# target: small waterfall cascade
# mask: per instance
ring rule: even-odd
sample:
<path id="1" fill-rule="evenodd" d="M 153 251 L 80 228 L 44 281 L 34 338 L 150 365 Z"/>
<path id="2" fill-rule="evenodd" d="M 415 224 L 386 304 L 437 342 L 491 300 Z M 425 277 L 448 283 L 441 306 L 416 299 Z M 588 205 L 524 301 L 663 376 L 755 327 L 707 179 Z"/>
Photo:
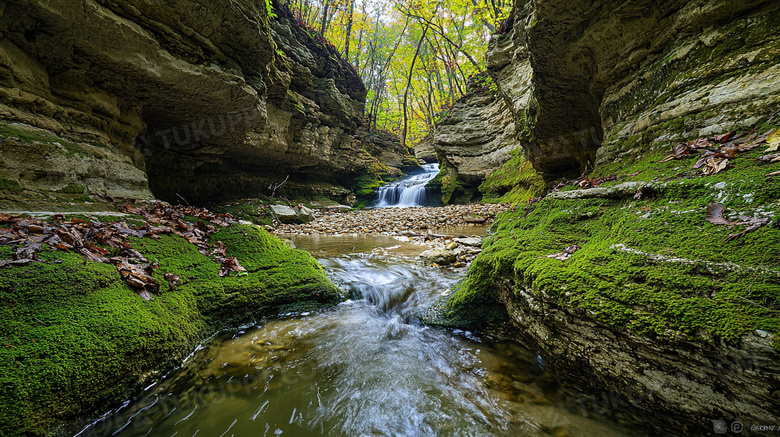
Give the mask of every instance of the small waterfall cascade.
<path id="1" fill-rule="evenodd" d="M 375 207 L 406 207 L 429 206 L 431 202 L 429 191 L 426 187 L 427 183 L 436 177 L 439 172 L 439 163 L 427 164 L 422 166 L 424 172 L 419 174 L 413 175 L 399 181 L 387 184 L 378 190 L 378 201 Z"/>

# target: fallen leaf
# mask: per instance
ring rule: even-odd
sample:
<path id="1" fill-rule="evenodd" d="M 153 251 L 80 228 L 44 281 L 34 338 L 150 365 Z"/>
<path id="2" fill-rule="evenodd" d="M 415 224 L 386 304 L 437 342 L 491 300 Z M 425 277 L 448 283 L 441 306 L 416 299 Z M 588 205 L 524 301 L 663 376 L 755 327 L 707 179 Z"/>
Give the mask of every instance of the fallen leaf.
<path id="1" fill-rule="evenodd" d="M 736 134 L 737 133 L 733 131 L 726 134 L 718 135 L 714 136 L 714 140 L 720 143 L 724 143 L 732 139 Z"/>
<path id="2" fill-rule="evenodd" d="M 643 199 L 645 195 L 645 189 L 643 188 L 639 188 L 633 197 L 634 199 L 638 201 Z"/>
<path id="3" fill-rule="evenodd" d="M 774 152 L 780 150 L 780 132 L 775 132 L 774 134 L 767 138 L 767 143 L 769 146 L 765 152 Z"/>
<path id="4" fill-rule="evenodd" d="M 748 151 L 753 149 L 759 146 L 767 141 L 767 139 L 775 134 L 777 130 L 773 128 L 773 130 L 765 132 L 765 133 L 757 137 L 753 141 L 739 147 L 740 151 Z"/>
<path id="5" fill-rule="evenodd" d="M 228 275 L 231 271 L 240 272 L 244 272 L 247 270 L 241 266 L 238 261 L 235 257 L 228 257 L 222 259 L 222 267 L 220 268 L 219 275 L 220 277 L 224 277 Z"/>
<path id="6" fill-rule="evenodd" d="M 734 225 L 734 223 L 726 219 L 723 215 L 725 208 L 722 204 L 718 203 L 709 203 L 707 206 L 707 221 L 713 224 L 722 225 Z"/>
<path id="7" fill-rule="evenodd" d="M 215 246 L 214 250 L 212 251 L 210 255 L 213 256 L 223 256 L 223 258 L 226 254 L 226 249 L 224 243 L 221 241 L 217 241 L 214 246 Z"/>
<path id="8" fill-rule="evenodd" d="M 729 159 L 721 158 L 713 156 L 707 160 L 706 166 L 703 170 L 703 173 L 707 175 L 711 175 L 719 173 L 725 170 L 729 167 Z"/>
<path id="9" fill-rule="evenodd" d="M 780 171 L 776 171 L 776 172 L 769 173 L 767 176 L 780 176 Z"/>
<path id="10" fill-rule="evenodd" d="M 757 158 L 757 160 L 763 162 L 767 163 L 776 162 L 780 162 L 780 153 L 773 153 L 775 154 L 764 155 Z"/>
<path id="11" fill-rule="evenodd" d="M 746 229 L 741 232 L 729 235 L 724 241 L 732 241 L 742 237 L 745 235 L 771 223 L 771 219 L 763 217 L 754 217 L 740 216 L 740 222 L 733 222 L 725 218 L 723 215 L 725 208 L 722 204 L 716 203 L 710 203 L 707 207 L 707 221 L 713 224 L 731 226 L 738 226 L 742 225 L 747 226 Z"/>
<path id="12" fill-rule="evenodd" d="M 80 249 L 79 248 L 79 253 L 86 257 L 89 261 L 100 263 L 107 263 L 110 261 L 100 254 L 94 253 L 85 247 Z"/>
<path id="13" fill-rule="evenodd" d="M 574 244 L 564 248 L 563 252 L 549 255 L 546 257 L 559 260 L 564 261 L 570 258 L 575 252 L 581 248 L 578 244 Z"/>
<path id="14" fill-rule="evenodd" d="M 745 236 L 745 235 L 771 223 L 771 219 L 767 218 L 753 218 L 741 216 L 742 222 L 738 223 L 740 225 L 746 225 L 747 227 L 744 231 L 734 234 L 730 234 L 724 241 L 732 241 Z"/>

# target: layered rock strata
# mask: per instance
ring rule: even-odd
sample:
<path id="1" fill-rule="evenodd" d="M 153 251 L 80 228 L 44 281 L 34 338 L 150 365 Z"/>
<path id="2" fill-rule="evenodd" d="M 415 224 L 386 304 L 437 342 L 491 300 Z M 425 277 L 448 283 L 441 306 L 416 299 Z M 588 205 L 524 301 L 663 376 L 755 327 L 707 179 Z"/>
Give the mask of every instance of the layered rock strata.
<path id="1" fill-rule="evenodd" d="M 714 135 L 735 131 L 751 141 L 777 127 L 776 113 L 780 99 L 780 6 L 776 2 L 676 1 L 660 4 L 641 0 L 592 2 L 518 1 L 500 34 L 492 39 L 487 63 L 500 95 L 513 113 L 519 141 L 531 166 L 548 180 L 589 173 L 588 178 L 558 185 L 562 190 L 500 217 L 462 286 L 447 300 L 442 323 L 460 325 L 511 322 L 516 338 L 537 349 L 547 362 L 590 383 L 595 397 L 603 395 L 619 402 L 606 408 L 635 409 L 662 419 L 679 435 L 711 435 L 713 421 L 740 421 L 748 427 L 770 421 L 779 408 L 775 388 L 780 386 L 780 326 L 778 252 L 780 245 L 780 180 L 774 175 L 780 168 L 759 158 L 772 149 L 764 143 L 728 158 L 728 165 L 713 173 L 695 165 L 703 151 L 665 162 L 676 142 L 710 137 L 710 151 L 718 148 Z M 730 220 L 707 220 L 708 204 L 723 204 Z M 765 226 L 734 225 L 739 221 L 760 221 Z"/>
<path id="2" fill-rule="evenodd" d="M 495 84 L 490 77 L 483 73 L 471 79 L 469 93 L 457 101 L 437 126 L 433 138 L 433 147 L 441 167 L 441 178 L 443 199 L 445 203 L 463 203 L 481 198 L 478 188 L 487 176 L 499 168 L 511 158 L 510 151 L 518 149 L 520 144 L 515 133 L 516 127 L 512 112 L 503 99 L 497 98 Z"/>
<path id="3" fill-rule="evenodd" d="M 0 178 L 30 196 L 69 188 L 125 196 L 198 201 L 236 195 L 265 194 L 269 185 L 289 178 L 290 186 L 346 194 L 340 187 L 367 170 L 368 161 L 353 158 L 362 152 L 353 136 L 362 118 L 366 90 L 357 74 L 332 48 L 295 23 L 282 6 L 274 5 L 278 18 L 270 19 L 265 8 L 245 0 L 218 5 L 200 1 L 178 0 L 163 4 L 146 0 L 119 2 L 105 0 L 80 2 L 19 0 L 5 3 L 0 16 L 0 117 L 2 121 L 2 160 Z"/>

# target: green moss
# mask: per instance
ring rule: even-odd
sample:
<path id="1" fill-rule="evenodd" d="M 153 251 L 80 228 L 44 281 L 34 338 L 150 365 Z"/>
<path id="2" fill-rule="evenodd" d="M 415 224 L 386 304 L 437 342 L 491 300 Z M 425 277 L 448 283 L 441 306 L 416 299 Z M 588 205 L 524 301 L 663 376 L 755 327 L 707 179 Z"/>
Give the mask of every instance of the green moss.
<path id="1" fill-rule="evenodd" d="M 85 191 L 85 187 L 81 185 L 77 184 L 70 184 L 58 190 L 56 190 L 57 193 L 66 194 L 83 194 Z"/>
<path id="2" fill-rule="evenodd" d="M 328 282 L 315 260 L 304 252 L 291 249 L 265 231 L 252 226 L 234 225 L 215 234 L 212 239 L 226 243 L 228 255 L 237 256 L 249 274 L 218 278 L 218 264 L 198 252 L 195 246 L 176 236 L 164 236 L 158 239 L 134 239 L 132 245 L 149 259 L 158 261 L 160 266 L 155 275 L 162 285 L 160 296 L 147 303 L 127 286 L 112 265 L 86 262 L 79 254 L 43 251 L 40 258 L 51 263 L 33 263 L 26 266 L 0 270 L 0 385 L 0 435 L 44 435 L 57 425 L 96 416 L 137 390 L 141 381 L 169 369 L 200 341 L 222 327 L 253 321 L 295 304 L 308 308 L 334 303 L 341 298 L 338 290 Z M 174 273 L 181 278 L 174 292 L 163 278 L 163 273 Z M 1 247 L 0 257 L 11 257 L 10 247 Z"/>
<path id="3" fill-rule="evenodd" d="M 524 203 L 534 197 L 542 195 L 546 188 L 544 181 L 536 172 L 523 155 L 521 148 L 510 152 L 513 157 L 500 168 L 488 176 L 478 188 L 483 194 L 483 201 L 493 203 Z"/>
<path id="4" fill-rule="evenodd" d="M 22 128 L 0 124 L 0 138 L 16 138 L 25 143 L 31 144 L 38 143 L 42 144 L 59 145 L 65 150 L 65 156 L 91 156 L 81 145 L 63 139 L 53 135 L 31 128 Z"/>
<path id="5" fill-rule="evenodd" d="M 243 199 L 238 202 L 231 202 L 224 204 L 214 206 L 211 210 L 218 213 L 227 213 L 237 219 L 249 221 L 258 225 L 270 225 L 272 220 L 270 215 L 267 212 L 269 203 L 268 199 L 254 198 L 256 199 Z"/>
<path id="6" fill-rule="evenodd" d="M 59 138 L 49 134 L 44 133 L 40 131 L 29 128 L 27 129 L 8 125 L 0 123 L 0 137 L 5 138 L 17 138 L 23 142 L 28 143 L 33 143 L 35 142 L 47 144 L 53 144 L 59 141 Z"/>
<path id="7" fill-rule="evenodd" d="M 441 191 L 441 199 L 444 204 L 464 204 L 481 200 L 481 194 L 476 187 L 472 186 L 466 184 L 455 175 L 449 174 L 445 168 L 440 171 L 435 178 L 426 185 L 426 187 Z"/>
<path id="8" fill-rule="evenodd" d="M 19 183 L 15 181 L 6 179 L 0 178 L 0 191 L 8 193 L 21 193 L 22 189 Z"/>
<path id="9" fill-rule="evenodd" d="M 713 225 L 706 221 L 706 204 L 719 201 L 727 206 L 736 220 L 735 214 L 780 216 L 780 179 L 765 176 L 777 166 L 759 164 L 754 160 L 763 150 L 756 150 L 734 159 L 734 169 L 712 176 L 696 176 L 689 170 L 696 158 L 660 164 L 659 160 L 668 150 L 652 156 L 597 168 L 597 175 L 619 171 L 628 180 L 656 180 L 654 190 L 644 200 L 591 198 L 566 200 L 546 198 L 527 211 L 517 210 L 501 215 L 494 226 L 496 235 L 487 240 L 484 251 L 472 265 L 466 279 L 445 305 L 445 314 L 460 320 L 481 320 L 478 311 L 497 302 L 499 290 L 523 305 L 527 293 L 540 305 L 550 304 L 580 312 L 617 328 L 649 336 L 706 341 L 713 339 L 735 341 L 742 335 L 758 329 L 780 334 L 780 307 L 777 300 L 780 295 L 780 228 L 766 226 L 733 241 L 725 241 L 727 236 L 745 228 Z M 546 257 L 576 243 L 582 246 L 569 260 L 561 261 Z M 626 176 L 640 170 L 638 175 Z"/>
<path id="10" fill-rule="evenodd" d="M 386 183 L 381 177 L 374 174 L 363 174 L 354 179 L 350 189 L 355 193 L 359 200 L 365 201 L 372 197 L 377 189 Z"/>

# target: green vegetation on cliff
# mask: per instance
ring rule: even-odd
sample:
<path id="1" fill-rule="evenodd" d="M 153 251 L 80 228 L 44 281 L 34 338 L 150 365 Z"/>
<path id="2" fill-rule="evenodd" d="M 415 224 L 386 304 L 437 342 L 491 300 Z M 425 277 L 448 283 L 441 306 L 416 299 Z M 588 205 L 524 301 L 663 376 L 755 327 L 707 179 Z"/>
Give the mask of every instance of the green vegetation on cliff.
<path id="1" fill-rule="evenodd" d="M 632 192 L 608 197 L 581 195 L 572 187 L 528 207 L 503 214 L 494 225 L 495 235 L 485 242 L 485 250 L 470 267 L 469 275 L 445 305 L 445 321 L 454 324 L 482 322 L 479 311 L 501 300 L 501 293 L 541 314 L 550 303 L 623 330 L 664 338 L 708 341 L 714 339 L 732 341 L 756 329 L 780 334 L 780 251 L 780 230 L 777 226 L 780 215 L 780 178 L 766 176 L 778 166 L 756 163 L 765 147 L 732 159 L 734 169 L 711 176 L 696 176 L 690 168 L 696 158 L 659 163 L 665 151 L 597 169 L 597 174 L 619 169 L 621 178 L 612 185 L 634 180 L 650 186 L 641 200 L 635 200 Z M 727 216 L 737 221 L 737 215 L 772 218 L 773 223 L 731 241 L 725 239 L 745 228 L 711 224 L 705 219 L 708 202 L 723 203 L 728 209 Z M 580 247 L 565 261 L 548 257 L 576 244 Z M 660 181 L 662 175 L 674 175 Z"/>
<path id="2" fill-rule="evenodd" d="M 533 168 L 523 155 L 522 148 L 510 152 L 512 158 L 496 171 L 489 175 L 478 188 L 483 194 L 483 201 L 491 203 L 526 203 L 529 199 L 542 195 L 547 187 L 544 181 Z"/>
<path id="3" fill-rule="evenodd" d="M 289 248 L 277 238 L 254 226 L 233 225 L 212 235 L 211 242 L 225 242 L 227 256 L 236 256 L 247 270 L 247 274 L 218 277 L 219 264 L 198 252 L 197 247 L 178 236 L 162 236 L 158 239 L 132 239 L 132 246 L 148 259 L 160 263 L 155 275 L 161 285 L 161 294 L 151 301 L 145 301 L 129 288 L 112 265 L 87 262 L 80 254 L 43 251 L 40 256 L 43 261 L 3 270 L 0 275 L 0 383 L 0 435 L 43 435 L 58 426 L 68 426 L 103 413 L 108 406 L 127 398 L 145 382 L 158 376 L 179 362 L 195 345 L 222 328 L 250 322 L 294 308 L 313 308 L 336 303 L 341 297 L 340 293 L 326 278 L 317 262 L 307 253 Z M 173 291 L 163 277 L 165 273 L 177 274 L 181 279 Z M 0 246 L 0 259 L 11 258 L 11 248 Z"/>

